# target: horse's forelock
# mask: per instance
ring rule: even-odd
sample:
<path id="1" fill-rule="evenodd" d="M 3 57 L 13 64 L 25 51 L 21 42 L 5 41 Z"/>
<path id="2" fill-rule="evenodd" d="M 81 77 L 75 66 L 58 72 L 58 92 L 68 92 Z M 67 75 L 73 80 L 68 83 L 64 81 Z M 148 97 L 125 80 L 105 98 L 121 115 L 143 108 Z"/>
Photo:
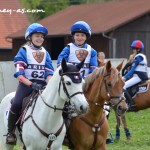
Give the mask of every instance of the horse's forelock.
<path id="1" fill-rule="evenodd" d="M 76 66 L 69 63 L 67 65 L 67 71 L 65 72 L 79 72 L 78 68 Z"/>
<path id="2" fill-rule="evenodd" d="M 110 76 L 112 85 L 114 86 L 118 81 L 118 71 L 113 65 L 111 68 L 111 75 Z"/>

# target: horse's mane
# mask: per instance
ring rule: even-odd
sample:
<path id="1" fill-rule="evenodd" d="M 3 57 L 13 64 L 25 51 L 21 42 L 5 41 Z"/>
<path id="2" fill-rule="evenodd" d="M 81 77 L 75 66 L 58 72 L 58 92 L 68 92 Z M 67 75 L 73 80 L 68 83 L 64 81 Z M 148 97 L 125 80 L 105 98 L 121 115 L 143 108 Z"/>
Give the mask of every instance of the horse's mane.
<path id="1" fill-rule="evenodd" d="M 103 66 L 98 68 L 97 68 L 90 74 L 85 78 L 85 84 L 84 82 L 82 89 L 83 87 L 83 92 L 86 92 L 90 86 L 94 81 L 97 77 L 102 76 L 103 76 L 105 70 L 105 66 Z"/>
<path id="2" fill-rule="evenodd" d="M 90 85 L 94 82 L 95 79 L 101 76 L 102 77 L 103 77 L 106 69 L 106 65 L 98 68 L 97 68 L 90 74 L 85 78 L 85 84 L 84 82 L 82 89 L 83 87 L 83 92 L 85 92 L 89 89 Z M 111 77 L 111 83 L 113 87 L 115 84 L 118 80 L 118 73 L 117 69 L 113 66 L 111 68 L 111 74 L 110 79 Z"/>

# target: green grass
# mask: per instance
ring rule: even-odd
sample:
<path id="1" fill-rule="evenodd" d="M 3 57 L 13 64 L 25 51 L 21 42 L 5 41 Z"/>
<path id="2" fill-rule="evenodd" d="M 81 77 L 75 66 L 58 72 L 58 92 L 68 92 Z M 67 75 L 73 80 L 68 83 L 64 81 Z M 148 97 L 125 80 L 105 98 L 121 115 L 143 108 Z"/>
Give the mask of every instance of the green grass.
<path id="1" fill-rule="evenodd" d="M 108 150 L 150 150 L 150 109 L 145 110 L 141 111 L 140 111 L 136 113 L 130 112 L 131 113 L 126 113 L 126 118 L 128 127 L 130 131 L 131 135 L 132 136 L 130 141 L 127 141 L 125 136 L 123 127 L 121 125 L 120 131 L 121 129 L 121 137 L 119 141 L 115 140 L 116 141 L 112 144 L 108 144 L 107 146 Z M 116 122 L 115 118 L 114 113 L 111 113 L 109 120 L 110 131 L 112 132 L 113 136 L 114 138 L 115 136 L 115 128 Z"/>
<path id="2" fill-rule="evenodd" d="M 126 117 L 129 130 L 130 130 L 131 136 L 132 136 L 130 141 L 127 141 L 125 135 L 122 125 L 120 128 L 121 132 L 121 137 L 119 141 L 115 140 L 115 142 L 110 144 L 107 144 L 107 150 L 150 150 L 150 109 L 148 109 L 136 113 L 130 112 L 131 113 L 126 113 Z M 109 119 L 110 132 L 112 133 L 114 139 L 115 137 L 115 130 L 116 122 L 113 110 L 112 109 Z M 63 150 L 68 150 L 68 148 L 67 147 L 63 147 Z M 19 150 L 17 147 L 15 150 Z"/>

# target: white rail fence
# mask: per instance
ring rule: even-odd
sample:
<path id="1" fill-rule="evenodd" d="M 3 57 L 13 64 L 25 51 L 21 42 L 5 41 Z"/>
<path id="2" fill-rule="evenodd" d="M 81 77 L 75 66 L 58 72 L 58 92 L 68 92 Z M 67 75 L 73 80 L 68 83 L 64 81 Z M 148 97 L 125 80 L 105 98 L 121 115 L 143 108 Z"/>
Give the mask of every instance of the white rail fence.
<path id="1" fill-rule="evenodd" d="M 11 92 L 15 91 L 18 84 L 17 78 L 16 80 L 13 76 L 13 75 L 15 72 L 15 68 L 12 61 L 4 61 L 2 62 L 1 60 L 0 65 L 0 102 L 4 96 Z M 115 67 L 116 66 L 124 60 L 124 64 L 125 64 L 127 60 L 123 58 L 121 59 L 109 59 Z M 56 70 L 56 60 L 53 60 L 53 65 Z M 148 68 L 149 78 L 150 76 L 150 68 Z"/>

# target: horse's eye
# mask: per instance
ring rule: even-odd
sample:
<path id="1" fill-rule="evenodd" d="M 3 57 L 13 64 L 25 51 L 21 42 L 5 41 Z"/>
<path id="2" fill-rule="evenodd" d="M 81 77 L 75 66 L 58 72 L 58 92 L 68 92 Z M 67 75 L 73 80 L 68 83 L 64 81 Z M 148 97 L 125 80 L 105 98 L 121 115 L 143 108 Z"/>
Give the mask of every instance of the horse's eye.
<path id="1" fill-rule="evenodd" d="M 71 85 L 71 82 L 67 81 L 66 84 L 67 85 Z"/>

